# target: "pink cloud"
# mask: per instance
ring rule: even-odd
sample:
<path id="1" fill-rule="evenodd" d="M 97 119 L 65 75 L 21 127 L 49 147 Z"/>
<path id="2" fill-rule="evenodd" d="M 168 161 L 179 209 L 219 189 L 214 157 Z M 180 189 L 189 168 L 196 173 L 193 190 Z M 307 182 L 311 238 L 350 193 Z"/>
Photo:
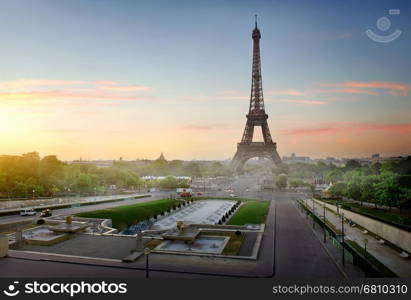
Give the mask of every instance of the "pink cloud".
<path id="1" fill-rule="evenodd" d="M 214 98 L 218 99 L 229 100 L 236 99 L 240 100 L 249 99 L 250 96 L 243 93 L 243 92 L 228 90 L 229 91 L 224 91 L 219 95 L 218 95 Z"/>
<path id="2" fill-rule="evenodd" d="M 93 82 L 96 84 L 99 85 L 116 85 L 117 83 L 118 82 L 107 80 L 98 80 Z"/>
<path id="3" fill-rule="evenodd" d="M 340 36 L 339 34 L 339 38 L 344 39 L 348 39 L 352 37 L 352 34 L 348 32 L 346 32 L 342 33 Z"/>
<path id="4" fill-rule="evenodd" d="M 398 82 L 380 82 L 377 81 L 373 82 L 353 82 L 331 83 L 321 83 L 320 86 L 342 88 L 338 90 L 330 90 L 330 92 L 337 91 L 351 93 L 360 93 L 373 95 L 377 95 L 378 93 L 374 91 L 370 91 L 369 89 L 380 89 L 387 90 L 389 94 L 400 96 L 407 96 L 409 91 L 411 88 L 411 84 L 402 83 Z"/>
<path id="5" fill-rule="evenodd" d="M 277 100 L 277 102 L 294 103 L 298 104 L 311 105 L 321 105 L 328 104 L 328 102 L 326 101 L 313 100 L 299 99 L 286 99 L 282 100 Z"/>
<path id="6" fill-rule="evenodd" d="M 145 91 L 150 89 L 149 87 L 140 85 L 119 86 L 118 86 L 111 85 L 109 86 L 102 86 L 101 89 L 113 91 L 122 91 L 120 92 L 127 91 Z"/>
<path id="7" fill-rule="evenodd" d="M 113 100 L 142 100 L 147 98 L 145 97 L 136 96 L 128 95 L 123 95 L 111 94 L 97 93 L 92 91 L 88 92 L 77 92 L 67 91 L 56 90 L 52 91 L 32 91 L 28 92 L 6 93 L 0 93 L 0 100 L 36 100 L 59 99 L 80 99 Z"/>
<path id="8" fill-rule="evenodd" d="M 396 124 L 390 123 L 357 123 L 335 122 L 337 123 L 320 124 L 314 127 L 310 127 L 306 126 L 298 128 L 287 129 L 282 132 L 287 135 L 317 135 L 333 133 L 344 132 L 350 131 L 353 132 L 374 130 L 387 131 L 397 133 L 406 133 L 411 132 L 411 123 L 400 123 Z"/>
<path id="9" fill-rule="evenodd" d="M 339 89 L 332 89 L 320 90 L 316 90 L 317 93 L 337 93 L 356 94 L 360 94 L 375 95 L 379 95 L 379 93 L 378 92 L 364 89 L 354 88 L 343 88 Z"/>
<path id="10" fill-rule="evenodd" d="M 184 130 L 212 130 L 225 128 L 230 127 L 226 124 L 220 123 L 215 123 L 215 124 L 197 125 L 196 124 L 186 125 L 181 128 Z"/>
<path id="11" fill-rule="evenodd" d="M 75 80 L 71 81 L 61 80 L 37 79 L 19 79 L 17 80 L 0 82 L 0 100 L 33 100 L 56 99 L 101 99 L 124 100 L 142 100 L 143 98 L 137 95 L 126 95 L 122 92 L 133 92 L 149 90 L 149 87 L 138 85 L 120 85 L 116 82 L 107 80 L 91 81 L 85 81 Z M 57 90 L 55 89 L 51 90 L 49 88 L 61 87 Z"/>
<path id="12" fill-rule="evenodd" d="M 305 93 L 301 91 L 295 90 L 269 90 L 267 93 L 267 94 L 272 95 L 278 94 L 281 95 L 298 96 L 306 95 L 305 94 Z"/>
<path id="13" fill-rule="evenodd" d="M 87 82 L 85 81 L 76 81 L 59 80 L 37 79 L 20 79 L 18 80 L 0 82 L 0 89 L 18 89 L 31 87 L 44 86 L 70 86 L 87 84 Z"/>
<path id="14" fill-rule="evenodd" d="M 336 131 L 336 128 L 330 127 L 325 127 L 321 128 L 297 128 L 285 130 L 282 132 L 287 135 L 303 135 L 320 134 L 325 133 L 332 132 Z"/>

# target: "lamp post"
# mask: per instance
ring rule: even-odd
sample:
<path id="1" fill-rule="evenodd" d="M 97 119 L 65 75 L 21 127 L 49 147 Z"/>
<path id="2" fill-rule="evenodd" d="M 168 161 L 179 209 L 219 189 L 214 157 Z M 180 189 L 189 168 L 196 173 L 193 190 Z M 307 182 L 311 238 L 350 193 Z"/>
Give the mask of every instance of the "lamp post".
<path id="1" fill-rule="evenodd" d="M 364 245 L 364 260 L 367 264 L 367 247 L 368 239 L 364 238 L 366 239 L 363 239 Z M 366 277 L 367 275 L 367 265 L 365 263 L 364 271 Z"/>
<path id="2" fill-rule="evenodd" d="M 344 244 L 344 215 L 342 212 L 341 217 L 342 227 L 341 225 L 342 233 L 342 237 L 341 241 L 342 251 L 342 265 L 345 266 L 345 261 Z"/>
<path id="3" fill-rule="evenodd" d="M 35 198 L 35 189 L 33 189 L 32 192 L 32 197 L 34 201 Z"/>
<path id="4" fill-rule="evenodd" d="M 315 228 L 315 221 L 314 214 L 315 216 L 314 209 L 314 199 L 312 199 L 312 216 L 313 224 L 313 228 Z"/>
<path id="5" fill-rule="evenodd" d="M 326 223 L 325 208 L 326 208 L 324 204 L 323 207 L 323 223 L 324 239 L 324 243 L 326 243 L 326 225 L 325 221 Z"/>
<path id="6" fill-rule="evenodd" d="M 145 277 L 148 278 L 149 278 L 149 255 L 151 252 L 152 251 L 148 248 L 145 248 L 144 251 L 144 253 L 146 257 L 146 269 L 145 267 L 146 272 Z"/>
<path id="7" fill-rule="evenodd" d="M 368 239 L 365 239 L 363 240 L 364 244 L 364 258 L 366 262 L 367 260 L 367 247 Z"/>

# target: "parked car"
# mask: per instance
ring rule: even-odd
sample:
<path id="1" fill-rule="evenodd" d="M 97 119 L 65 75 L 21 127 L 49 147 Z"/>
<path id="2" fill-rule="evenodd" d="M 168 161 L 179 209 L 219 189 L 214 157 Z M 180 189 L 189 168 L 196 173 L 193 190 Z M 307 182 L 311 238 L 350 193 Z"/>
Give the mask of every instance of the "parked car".
<path id="1" fill-rule="evenodd" d="M 46 209 L 42 211 L 40 215 L 40 217 L 48 217 L 52 216 L 52 210 L 50 209 Z"/>
<path id="2" fill-rule="evenodd" d="M 36 211 L 35 210 L 30 208 L 28 208 L 20 210 L 20 215 L 23 216 L 31 216 L 36 215 Z"/>
<path id="3" fill-rule="evenodd" d="M 180 195 L 180 197 L 191 197 L 191 193 L 189 192 L 181 192 Z"/>
<path id="4" fill-rule="evenodd" d="M 237 197 L 237 195 L 233 194 L 228 195 L 231 197 Z"/>

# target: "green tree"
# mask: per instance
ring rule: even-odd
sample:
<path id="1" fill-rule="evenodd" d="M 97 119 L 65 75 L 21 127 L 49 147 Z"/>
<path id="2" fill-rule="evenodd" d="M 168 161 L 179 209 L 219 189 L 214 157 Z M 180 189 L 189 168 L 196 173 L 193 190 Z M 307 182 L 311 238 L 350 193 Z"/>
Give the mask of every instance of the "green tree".
<path id="1" fill-rule="evenodd" d="M 384 173 L 394 173 L 396 168 L 397 168 L 398 164 L 397 162 L 390 161 L 386 161 L 382 163 L 381 166 L 380 170 L 381 174 Z"/>
<path id="2" fill-rule="evenodd" d="M 374 185 L 375 189 L 375 193 L 377 201 L 382 205 L 385 205 L 391 207 L 399 205 L 400 195 L 400 186 L 398 180 L 398 175 L 391 173 L 383 172 L 383 175 L 379 178 L 381 178 L 379 182 Z"/>
<path id="3" fill-rule="evenodd" d="M 278 189 L 281 189 L 287 187 L 287 176 L 285 174 L 281 174 L 277 176 L 275 182 Z"/>
<path id="4" fill-rule="evenodd" d="M 339 181 L 341 182 L 336 182 L 332 184 L 333 185 L 329 188 L 329 192 L 333 195 L 338 196 L 345 196 L 347 188 L 347 183 L 345 182 Z"/>
<path id="5" fill-rule="evenodd" d="M 348 171 L 358 169 L 362 166 L 361 165 L 357 160 L 348 160 L 345 165 L 344 168 L 344 169 Z"/>
<path id="6" fill-rule="evenodd" d="M 371 174 L 375 175 L 379 175 L 381 171 L 381 165 L 382 167 L 381 163 L 377 162 L 375 163 L 373 163 L 370 168 L 371 170 Z"/>
<path id="7" fill-rule="evenodd" d="M 359 200 L 360 200 L 361 192 L 361 188 L 359 182 L 354 180 L 348 182 L 346 192 L 346 196 L 352 199 Z"/>
<path id="8" fill-rule="evenodd" d="M 97 175 L 91 174 L 81 173 L 76 179 L 74 183 L 74 187 L 75 191 L 82 193 L 92 193 L 97 190 L 98 184 L 98 179 Z"/>
<path id="9" fill-rule="evenodd" d="M 159 186 L 160 188 L 169 189 L 177 188 L 179 185 L 178 179 L 173 176 L 167 176 L 167 177 L 159 182 Z"/>
<path id="10" fill-rule="evenodd" d="M 360 179 L 360 195 L 359 200 L 362 202 L 368 202 L 377 204 L 377 202 L 375 199 L 376 195 L 375 194 L 375 189 L 374 187 L 377 182 L 378 184 L 378 176 L 372 175 L 368 176 L 362 176 Z"/>
<path id="11" fill-rule="evenodd" d="M 340 169 L 335 169 L 331 171 L 326 172 L 325 179 L 327 183 L 333 183 L 339 181 L 341 181 L 343 178 L 344 172 Z"/>
<path id="12" fill-rule="evenodd" d="M 196 162 L 189 162 L 185 168 L 185 169 L 190 176 L 197 177 L 201 177 L 202 175 L 202 173 L 199 164 Z"/>

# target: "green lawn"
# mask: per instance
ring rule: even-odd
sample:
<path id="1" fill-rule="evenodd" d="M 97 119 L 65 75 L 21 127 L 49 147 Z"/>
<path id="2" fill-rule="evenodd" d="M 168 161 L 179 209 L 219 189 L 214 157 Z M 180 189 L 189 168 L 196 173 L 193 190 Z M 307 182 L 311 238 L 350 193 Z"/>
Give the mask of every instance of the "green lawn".
<path id="1" fill-rule="evenodd" d="M 377 209 L 375 208 L 362 206 L 358 204 L 355 204 L 351 207 L 354 207 L 354 211 L 358 210 L 359 211 L 367 214 L 367 213 L 383 219 L 385 219 L 392 222 L 405 225 L 411 225 L 411 218 L 406 216 L 402 216 L 396 213 L 392 212 L 382 209 Z"/>
<path id="2" fill-rule="evenodd" d="M 231 218 L 228 223 L 230 225 L 259 224 L 264 223 L 267 216 L 270 203 L 269 201 L 259 201 L 253 200 L 255 201 L 247 201 L 242 204 L 237 211 Z"/>
<path id="3" fill-rule="evenodd" d="M 162 199 L 153 201 L 135 204 L 131 205 L 121 206 L 99 210 L 75 214 L 80 217 L 93 218 L 102 218 L 111 219 L 113 224 L 114 228 L 121 230 L 139 222 L 159 214 L 164 211 L 182 202 L 179 201 L 167 199 Z"/>
<path id="4" fill-rule="evenodd" d="M 411 226 L 411 217 L 404 215 L 399 215 L 398 213 L 384 209 L 367 206 L 356 203 L 347 202 L 340 200 L 339 201 L 335 200 L 326 200 L 324 201 L 336 205 L 336 203 L 344 204 L 342 208 L 349 209 L 355 212 L 360 213 L 368 214 L 384 220 L 403 225 Z"/>

